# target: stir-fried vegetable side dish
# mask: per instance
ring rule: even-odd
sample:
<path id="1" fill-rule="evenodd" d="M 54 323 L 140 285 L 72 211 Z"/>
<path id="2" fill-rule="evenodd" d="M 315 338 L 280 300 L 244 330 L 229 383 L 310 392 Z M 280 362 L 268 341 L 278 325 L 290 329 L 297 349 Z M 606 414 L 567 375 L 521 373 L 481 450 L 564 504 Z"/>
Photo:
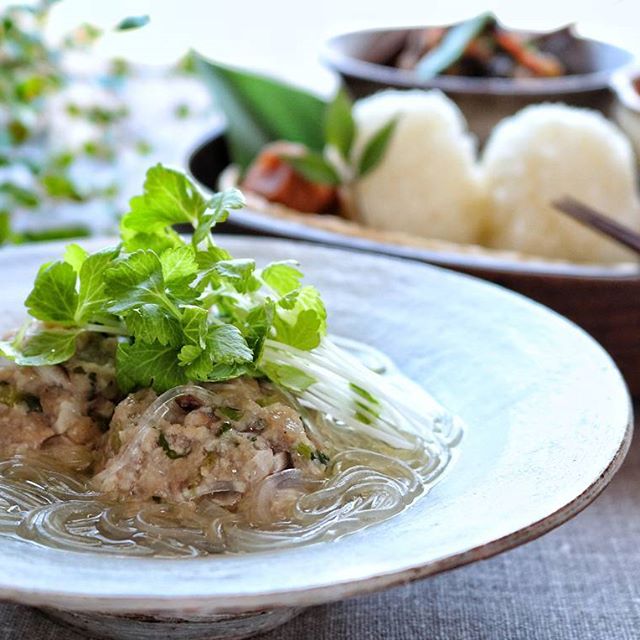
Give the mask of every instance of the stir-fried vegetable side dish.
<path id="1" fill-rule="evenodd" d="M 122 219 L 120 244 L 91 254 L 72 243 L 61 260 L 42 265 L 25 305 L 32 319 L 0 346 L 10 363 L 0 369 L 0 453 L 15 457 L 0 467 L 0 503 L 12 517 L 0 518 L 0 530 L 55 546 L 124 552 L 180 555 L 228 550 L 246 550 L 334 537 L 401 510 L 443 471 L 459 433 L 456 421 L 423 391 L 404 378 L 377 374 L 327 337 L 327 314 L 318 290 L 301 282 L 303 276 L 296 262 L 276 262 L 260 267 L 250 258 L 234 258 L 212 240 L 211 229 L 244 203 L 240 191 L 230 189 L 206 200 L 183 174 L 157 165 L 148 171 L 143 194 L 131 200 L 130 210 Z M 193 236 L 186 240 L 172 229 L 177 223 L 193 226 Z"/>
<path id="2" fill-rule="evenodd" d="M 421 80 L 428 80 L 440 74 L 448 75 L 517 78 L 562 76 L 568 73 L 565 66 L 558 56 L 544 48 L 559 49 L 558 44 L 563 44 L 571 35 L 565 30 L 539 36 L 529 36 L 509 30 L 500 25 L 491 13 L 485 13 L 451 27 L 434 27 L 412 32 L 408 35 L 405 47 L 397 56 L 394 66 L 405 69 L 414 69 Z"/>

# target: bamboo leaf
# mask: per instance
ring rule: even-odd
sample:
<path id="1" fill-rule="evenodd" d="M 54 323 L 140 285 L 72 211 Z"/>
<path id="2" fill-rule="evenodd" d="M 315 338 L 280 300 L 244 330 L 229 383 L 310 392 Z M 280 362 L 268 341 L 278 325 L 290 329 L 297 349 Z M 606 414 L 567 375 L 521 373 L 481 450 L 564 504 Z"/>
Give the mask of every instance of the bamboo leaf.
<path id="1" fill-rule="evenodd" d="M 363 177 L 372 171 L 382 159 L 397 124 L 397 119 L 393 119 L 379 129 L 369 140 L 365 146 L 359 162 L 358 171 L 358 176 Z"/>
<path id="2" fill-rule="evenodd" d="M 334 168 L 326 161 L 322 155 L 318 153 L 309 152 L 302 156 L 282 156 L 282 159 L 290 165 L 299 173 L 311 182 L 321 184 L 336 185 L 340 184 L 340 178 Z"/>
<path id="3" fill-rule="evenodd" d="M 307 92 L 276 80 L 209 61 L 194 53 L 197 71 L 210 87 L 227 120 L 227 136 L 233 161 L 245 169 L 268 142 L 282 140 L 300 143 L 315 151 L 320 151 L 324 145 L 324 135 L 323 126 L 326 102 Z"/>
<path id="4" fill-rule="evenodd" d="M 339 90 L 333 100 L 328 106 L 326 110 L 325 123 L 325 136 L 327 144 L 334 146 L 340 153 L 345 160 L 348 160 L 350 151 L 355 137 L 356 128 L 352 113 L 352 103 L 344 90 Z"/>

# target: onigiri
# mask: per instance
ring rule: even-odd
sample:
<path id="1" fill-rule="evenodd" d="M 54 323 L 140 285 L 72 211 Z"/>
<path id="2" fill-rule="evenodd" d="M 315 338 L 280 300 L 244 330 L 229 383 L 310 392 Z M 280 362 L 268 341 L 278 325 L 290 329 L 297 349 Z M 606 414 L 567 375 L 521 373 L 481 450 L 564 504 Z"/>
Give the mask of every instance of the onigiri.
<path id="1" fill-rule="evenodd" d="M 380 162 L 369 174 L 354 183 L 351 191 L 360 222 L 375 229 L 400 231 L 420 236 L 462 243 L 475 243 L 480 239 L 482 226 L 482 192 L 476 162 L 475 139 L 468 133 L 465 119 L 456 105 L 441 92 L 416 90 L 405 91 L 386 90 L 356 102 L 354 113 L 358 131 L 356 153 L 360 151 L 377 130 L 392 119 L 397 118 L 395 130 Z"/>
<path id="2" fill-rule="evenodd" d="M 558 104 L 533 105 L 500 122 L 489 138 L 482 158 L 481 167 L 488 195 L 486 244 L 492 248 L 510 249 L 549 258 L 585 262 L 611 263 L 628 260 L 631 254 L 614 242 L 570 219 L 552 207 L 552 202 L 564 196 L 572 196 L 633 229 L 640 230 L 640 207 L 636 190 L 635 160 L 630 143 L 619 129 L 597 112 Z"/>

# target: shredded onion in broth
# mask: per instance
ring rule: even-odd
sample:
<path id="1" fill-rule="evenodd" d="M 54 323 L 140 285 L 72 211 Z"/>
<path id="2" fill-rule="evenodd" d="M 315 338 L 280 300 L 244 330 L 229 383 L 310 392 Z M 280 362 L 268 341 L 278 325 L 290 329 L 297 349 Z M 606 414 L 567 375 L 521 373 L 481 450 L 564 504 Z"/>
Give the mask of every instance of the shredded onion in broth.
<path id="1" fill-rule="evenodd" d="M 350 429 L 346 423 L 321 411 L 323 391 L 319 388 L 314 398 L 288 396 L 288 400 L 300 413 L 311 439 L 322 444 L 329 458 L 326 478 L 306 477 L 299 469 L 285 469 L 266 478 L 255 492 L 244 501 L 238 512 L 232 512 L 205 497 L 194 503 L 172 504 L 110 502 L 92 489 L 89 478 L 79 470 L 86 467 L 86 461 L 72 457 L 68 466 L 54 461 L 44 452 L 14 457 L 0 463 L 0 535 L 11 536 L 59 549 L 123 555 L 170 557 L 189 557 L 227 552 L 236 553 L 267 550 L 335 539 L 388 518 L 402 511 L 432 486 L 450 462 L 453 448 L 462 433 L 458 421 L 453 419 L 444 424 L 437 423 L 425 436 L 403 432 L 401 446 L 372 437 L 363 429 Z M 403 387 L 412 421 L 431 414 L 433 400 L 415 384 L 401 376 L 389 360 L 377 351 L 357 343 L 334 340 L 373 372 L 382 373 L 384 383 Z M 166 405 L 154 403 L 141 422 L 152 422 Z M 392 412 L 382 417 L 391 421 L 397 418 Z"/>

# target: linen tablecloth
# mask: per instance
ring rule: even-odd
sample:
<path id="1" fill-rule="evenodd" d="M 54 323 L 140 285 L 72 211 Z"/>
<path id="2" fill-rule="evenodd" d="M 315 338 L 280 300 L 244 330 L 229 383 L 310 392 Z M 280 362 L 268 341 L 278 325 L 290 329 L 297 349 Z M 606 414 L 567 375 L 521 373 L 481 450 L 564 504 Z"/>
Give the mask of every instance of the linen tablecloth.
<path id="1" fill-rule="evenodd" d="M 603 495 L 573 520 L 538 540 L 496 557 L 406 586 L 381 593 L 309 609 L 283 627 L 263 636 L 261 640 L 574 640 L 631 640 L 640 638 L 640 438 L 633 444 L 623 467 Z M 84 636 L 52 622 L 36 610 L 13 604 L 2 604 L 0 608 L 0 640 L 86 640 Z"/>

